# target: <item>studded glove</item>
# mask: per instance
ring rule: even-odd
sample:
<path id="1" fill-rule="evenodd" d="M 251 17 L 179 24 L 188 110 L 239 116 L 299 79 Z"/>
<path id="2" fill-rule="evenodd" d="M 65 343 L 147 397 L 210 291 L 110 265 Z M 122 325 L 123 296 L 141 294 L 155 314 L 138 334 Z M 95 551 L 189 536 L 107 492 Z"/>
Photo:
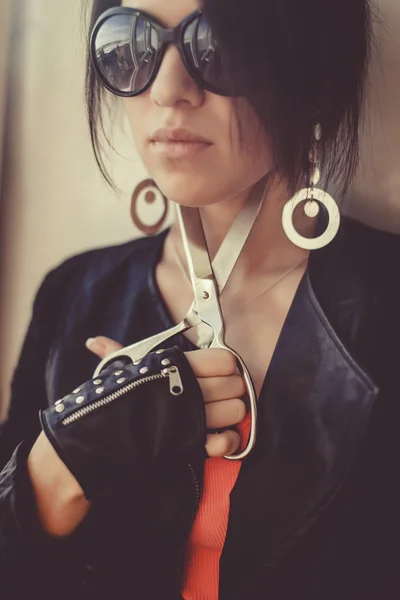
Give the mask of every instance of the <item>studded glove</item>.
<path id="1" fill-rule="evenodd" d="M 80 484 L 87 499 L 92 500 L 109 492 L 128 478 L 134 477 L 163 459 L 182 457 L 190 462 L 194 454 L 204 456 L 206 433 L 204 401 L 196 378 L 183 352 L 176 348 L 150 353 L 141 362 L 120 367 L 107 367 L 97 379 L 86 382 L 52 406 L 40 412 L 40 419 L 43 431 L 64 463 Z"/>

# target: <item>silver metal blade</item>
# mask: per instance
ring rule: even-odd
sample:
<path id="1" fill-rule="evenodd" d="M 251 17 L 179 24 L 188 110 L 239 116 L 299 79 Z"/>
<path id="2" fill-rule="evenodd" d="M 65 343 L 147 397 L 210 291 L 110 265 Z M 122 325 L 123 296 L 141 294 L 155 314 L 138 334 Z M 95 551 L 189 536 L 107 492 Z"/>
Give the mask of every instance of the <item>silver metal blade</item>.
<path id="1" fill-rule="evenodd" d="M 266 182 L 267 178 L 263 178 L 254 188 L 249 198 L 241 211 L 240 211 L 220 247 L 212 262 L 212 267 L 219 291 L 220 296 L 221 295 L 238 260 L 245 244 L 251 232 L 263 204 L 266 188 Z"/>
<path id="2" fill-rule="evenodd" d="M 194 290 L 199 279 L 210 278 L 214 276 L 200 215 L 198 208 L 187 207 L 176 205 L 177 215 L 181 231 L 182 239 L 192 285 Z"/>
<path id="3" fill-rule="evenodd" d="M 198 278 L 214 278 L 218 287 L 219 295 L 221 295 L 238 260 L 260 211 L 264 200 L 267 178 L 265 177 L 255 186 L 247 202 L 239 213 L 222 243 L 214 259 L 211 263 L 203 228 L 199 209 L 176 205 L 176 209 L 191 281 L 194 288 Z"/>

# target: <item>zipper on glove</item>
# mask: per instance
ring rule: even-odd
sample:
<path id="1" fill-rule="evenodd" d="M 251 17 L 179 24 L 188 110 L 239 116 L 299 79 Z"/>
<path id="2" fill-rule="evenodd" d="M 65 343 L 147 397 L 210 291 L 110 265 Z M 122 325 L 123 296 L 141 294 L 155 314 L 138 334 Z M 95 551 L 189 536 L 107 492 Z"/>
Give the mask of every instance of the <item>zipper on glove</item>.
<path id="1" fill-rule="evenodd" d="M 183 393 L 183 386 L 179 371 L 175 365 L 162 370 L 162 372 L 144 377 L 128 384 L 114 392 L 86 406 L 79 409 L 61 421 L 62 425 L 66 426 L 71 424 L 90 414 L 98 409 L 108 405 L 120 398 L 134 389 L 139 387 L 144 384 L 169 377 L 169 388 L 171 395 L 178 396 Z"/>

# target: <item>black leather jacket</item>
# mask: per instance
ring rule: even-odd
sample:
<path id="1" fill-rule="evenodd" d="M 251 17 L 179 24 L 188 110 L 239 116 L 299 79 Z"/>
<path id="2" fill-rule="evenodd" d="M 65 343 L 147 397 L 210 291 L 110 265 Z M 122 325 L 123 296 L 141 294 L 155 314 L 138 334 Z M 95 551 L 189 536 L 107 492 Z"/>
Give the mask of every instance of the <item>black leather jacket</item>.
<path id="1" fill-rule="evenodd" d="M 400 246 L 399 237 L 371 229 L 345 218 L 336 240 L 326 248 L 313 253 L 286 320 L 261 392 L 257 448 L 244 463 L 232 495 L 228 531 L 220 565 L 220 600 L 262 599 L 281 600 L 391 600 L 400 597 L 399 539 L 400 533 L 399 449 L 400 293 L 399 274 Z M 88 336 L 106 335 L 126 345 L 172 325 L 154 281 L 154 267 L 159 258 L 165 234 L 158 236 L 85 253 L 69 259 L 45 278 L 34 303 L 33 315 L 12 384 L 12 398 L 8 419 L 1 428 L 0 459 L 4 468 L 0 475 L 0 593 L 2 598 L 122 598 L 176 600 L 179 596 L 185 546 L 200 497 L 203 465 L 169 464 L 143 478 L 142 484 L 95 505 L 81 527 L 69 538 L 57 541 L 44 534 L 35 517 L 34 504 L 26 470 L 26 458 L 40 429 L 37 412 L 91 377 L 98 361 L 83 345 Z M 188 350 L 191 345 L 181 337 L 171 341 Z"/>

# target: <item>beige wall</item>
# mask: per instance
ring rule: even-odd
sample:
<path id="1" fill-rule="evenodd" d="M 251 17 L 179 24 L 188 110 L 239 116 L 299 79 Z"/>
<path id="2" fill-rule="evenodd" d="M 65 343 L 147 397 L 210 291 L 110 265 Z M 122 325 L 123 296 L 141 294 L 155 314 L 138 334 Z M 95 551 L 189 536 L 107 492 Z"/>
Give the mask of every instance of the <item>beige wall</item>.
<path id="1" fill-rule="evenodd" d="M 376 41 L 379 52 L 374 57 L 369 88 L 369 110 L 362 148 L 362 157 L 360 173 L 349 199 L 348 212 L 371 225 L 396 232 L 400 232 L 400 0 L 378 0 L 377 5 L 383 23 L 376 27 Z"/>
<path id="2" fill-rule="evenodd" d="M 84 77 L 84 58 L 80 0 L 19 0 L 17 18 L 13 25 L 13 43 L 11 57 L 11 104 L 7 110 L 7 150 L 3 191 L 5 203 L 1 213 L 1 235 L 2 257 L 0 317 L 1 321 L 1 337 L 0 408 L 7 403 L 10 377 L 28 321 L 33 297 L 39 283 L 48 270 L 66 257 L 84 249 L 120 242 L 139 235 L 130 218 L 130 196 L 136 184 L 147 175 L 133 148 L 128 130 L 123 123 L 116 127 L 115 143 L 119 153 L 128 158 L 123 159 L 111 152 L 111 171 L 122 193 L 115 195 L 102 180 L 94 161 L 85 118 L 83 97 Z"/>
<path id="3" fill-rule="evenodd" d="M 9 33 L 11 10 L 11 0 L 0 0 L 0 12 L 1 16 L 0 23 L 0 189 L 1 187 L 1 175 L 2 169 L 3 147 L 4 116 L 7 85 L 8 46 L 9 38 Z"/>
<path id="4" fill-rule="evenodd" d="M 120 128 L 114 140 L 119 152 L 129 158 L 125 160 L 112 153 L 112 171 L 123 192 L 117 197 L 107 188 L 97 171 L 90 146 L 83 107 L 83 69 L 84 63 L 79 0 L 17 0 L 18 18 L 13 24 L 13 39 L 10 86 L 12 101 L 7 113 L 7 148 L 4 195 L 7 204 L 1 213 L 3 261 L 1 288 L 1 337 L 0 408 L 7 403 L 10 377 L 28 321 L 34 292 L 46 271 L 65 257 L 87 248 L 122 241 L 137 235 L 129 216 L 129 195 L 137 182 L 145 176 L 145 172 L 133 150 L 129 135 Z M 371 89 L 371 125 L 366 135 L 363 150 L 363 165 L 349 210 L 366 221 L 400 231 L 400 4 L 399 0 L 380 0 L 382 12 L 388 16 L 389 30 L 379 30 L 384 76 L 377 66 Z M 0 109 L 1 105 L 1 65 L 0 61 Z M 2 7 L 1 29 L 4 24 Z M 0 28 L 0 43 L 4 39 Z"/>

